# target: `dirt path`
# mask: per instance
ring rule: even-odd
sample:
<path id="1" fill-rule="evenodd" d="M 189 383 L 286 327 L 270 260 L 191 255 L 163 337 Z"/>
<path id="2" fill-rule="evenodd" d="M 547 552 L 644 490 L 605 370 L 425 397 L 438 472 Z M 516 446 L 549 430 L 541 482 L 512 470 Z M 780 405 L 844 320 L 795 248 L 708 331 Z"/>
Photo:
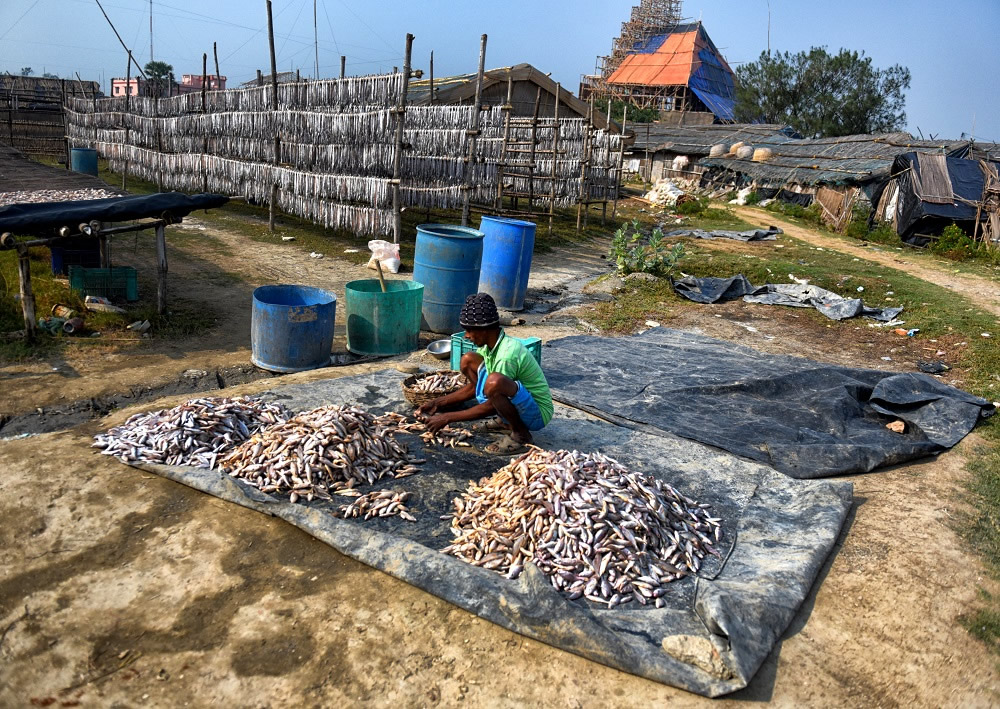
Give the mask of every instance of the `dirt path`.
<path id="1" fill-rule="evenodd" d="M 841 239 L 821 234 L 783 219 L 779 216 L 763 210 L 746 207 L 733 206 L 733 211 L 741 218 L 756 226 L 767 226 L 773 224 L 781 227 L 788 235 L 813 245 L 834 250 L 903 271 L 921 279 L 959 293 L 989 312 L 1000 316 L 1000 280 L 993 280 L 969 274 L 957 273 L 943 264 L 938 266 L 905 258 L 905 253 L 876 246 L 865 247 L 848 243 Z"/>

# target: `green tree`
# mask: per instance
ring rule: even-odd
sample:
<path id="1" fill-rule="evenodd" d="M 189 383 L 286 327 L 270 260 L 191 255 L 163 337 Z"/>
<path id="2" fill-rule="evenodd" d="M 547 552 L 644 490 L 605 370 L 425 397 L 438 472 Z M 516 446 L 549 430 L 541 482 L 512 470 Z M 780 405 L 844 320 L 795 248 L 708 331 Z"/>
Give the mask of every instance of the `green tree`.
<path id="1" fill-rule="evenodd" d="M 655 122 L 659 117 L 659 112 L 653 108 L 642 109 L 632 103 L 619 100 L 611 101 L 609 110 L 609 98 L 596 98 L 594 104 L 596 109 L 604 113 L 611 120 L 620 124 L 624 116 L 626 104 L 628 108 L 627 119 L 629 124 L 636 123 L 648 123 Z"/>
<path id="2" fill-rule="evenodd" d="M 32 67 L 23 67 L 19 69 L 19 74 L 23 76 L 30 76 L 34 73 Z"/>
<path id="3" fill-rule="evenodd" d="M 144 66 L 143 71 L 147 79 L 150 95 L 155 96 L 162 96 L 166 94 L 173 81 L 173 67 L 165 62 L 159 61 L 150 61 Z"/>
<path id="4" fill-rule="evenodd" d="M 826 137 L 900 130 L 905 124 L 905 91 L 910 87 L 911 75 L 906 67 L 896 64 L 884 70 L 874 66 L 870 57 L 858 52 L 842 49 L 834 56 L 823 47 L 813 47 L 808 52 L 761 54 L 758 61 L 740 66 L 736 72 L 736 120 L 745 122 L 785 123 L 806 137 Z"/>

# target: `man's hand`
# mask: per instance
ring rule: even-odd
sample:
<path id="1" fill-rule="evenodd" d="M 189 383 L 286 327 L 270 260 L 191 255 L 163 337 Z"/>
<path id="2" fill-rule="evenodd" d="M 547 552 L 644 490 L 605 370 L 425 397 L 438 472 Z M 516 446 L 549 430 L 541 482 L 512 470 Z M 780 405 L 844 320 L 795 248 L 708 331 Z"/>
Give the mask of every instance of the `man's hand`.
<path id="1" fill-rule="evenodd" d="M 451 421 L 450 417 L 445 414 L 432 416 L 427 420 L 426 425 L 427 428 L 430 432 L 435 433 L 448 425 Z"/>
<path id="2" fill-rule="evenodd" d="M 438 398 L 420 406 L 417 410 L 418 417 L 425 419 L 435 414 L 438 409 Z"/>

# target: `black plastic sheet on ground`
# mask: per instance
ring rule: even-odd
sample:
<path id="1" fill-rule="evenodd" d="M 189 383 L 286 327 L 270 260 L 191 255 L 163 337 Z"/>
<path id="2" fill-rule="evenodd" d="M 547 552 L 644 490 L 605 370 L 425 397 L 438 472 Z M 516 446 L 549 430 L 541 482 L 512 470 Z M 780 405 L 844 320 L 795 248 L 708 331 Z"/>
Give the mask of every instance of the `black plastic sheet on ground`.
<path id="1" fill-rule="evenodd" d="M 554 590 L 544 575 L 530 563 L 516 582 L 439 552 L 452 540 L 447 521 L 439 518 L 470 482 L 493 473 L 508 461 L 466 449 L 427 448 L 419 453 L 428 460 L 419 474 L 397 481 L 383 481 L 370 488 L 412 491 L 407 505 L 419 521 L 412 523 L 393 517 L 364 521 L 338 519 L 329 514 L 325 503 L 294 504 L 262 492 L 224 474 L 195 468 L 144 464 L 136 466 L 252 509 L 284 519 L 341 552 L 511 630 L 618 669 L 709 696 L 736 691 L 749 682 L 806 597 L 837 538 L 852 502 L 852 485 L 841 482 L 792 480 L 766 467 L 690 441 L 647 434 L 588 417 L 560 406 L 553 421 L 535 439 L 543 447 L 605 452 L 635 470 L 663 479 L 698 501 L 709 503 L 723 524 L 722 557 L 707 560 L 697 576 L 671 583 L 662 610 L 630 604 L 610 610 L 584 600 L 570 601 Z M 264 395 L 297 411 L 330 404 L 355 403 L 373 412 L 411 410 L 400 394 L 401 373 L 384 371 L 279 388 Z M 400 436 L 416 451 L 423 445 L 417 436 Z"/>
<path id="2" fill-rule="evenodd" d="M 841 320 L 859 316 L 869 317 L 885 322 L 890 322 L 902 312 L 903 307 L 877 308 L 866 306 L 860 298 L 845 298 L 835 293 L 810 284 L 767 284 L 756 288 L 741 274 L 728 278 L 687 276 L 671 282 L 675 292 L 688 300 L 704 304 L 709 304 L 741 298 L 746 302 L 769 305 L 778 305 L 794 307 L 814 308 L 830 319 Z"/>
<path id="3" fill-rule="evenodd" d="M 995 412 L 991 403 L 921 374 L 846 368 L 795 357 L 764 354 L 745 347 L 686 332 L 657 328 L 629 338 L 574 336 L 550 342 L 543 350 L 545 371 L 555 399 L 622 424 L 650 431 L 665 432 L 705 443 L 769 465 L 790 476 L 803 479 L 862 472 L 935 454 L 957 444 L 979 421 Z M 904 434 L 893 433 L 884 426 L 897 418 L 908 424 Z"/>
<path id="4" fill-rule="evenodd" d="M 183 218 L 195 210 L 221 207 L 228 201 L 228 197 L 215 194 L 204 194 L 188 195 L 177 192 L 171 192 L 142 196 L 118 197 L 103 199 L 47 203 L 17 204 L 0 207 L 0 232 L 10 232 L 20 234 L 42 234 L 66 225 L 73 229 L 79 224 L 96 220 L 102 222 L 118 222 L 144 218 L 158 218 L 166 212 L 175 218 Z"/>

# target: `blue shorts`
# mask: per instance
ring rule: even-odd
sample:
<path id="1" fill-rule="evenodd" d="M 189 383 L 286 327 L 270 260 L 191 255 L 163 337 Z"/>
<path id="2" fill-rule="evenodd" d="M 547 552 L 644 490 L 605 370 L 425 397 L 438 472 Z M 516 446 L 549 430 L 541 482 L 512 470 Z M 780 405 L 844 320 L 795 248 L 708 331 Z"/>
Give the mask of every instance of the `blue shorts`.
<path id="1" fill-rule="evenodd" d="M 529 431 L 538 431 L 544 428 L 545 424 L 539 408 L 533 397 L 521 382 L 517 381 L 517 393 L 511 400 L 521 419 Z M 485 381 L 488 375 L 484 365 L 480 365 L 477 376 L 476 398 L 479 403 L 486 403 L 488 399 L 483 392 Z"/>

